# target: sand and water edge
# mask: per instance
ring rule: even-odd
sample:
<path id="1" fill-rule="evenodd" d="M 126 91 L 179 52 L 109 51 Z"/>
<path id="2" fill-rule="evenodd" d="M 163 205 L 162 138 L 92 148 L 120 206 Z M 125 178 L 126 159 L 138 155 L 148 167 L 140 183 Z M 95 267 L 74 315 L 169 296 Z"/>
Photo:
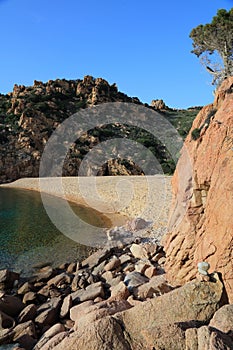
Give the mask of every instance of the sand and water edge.
<path id="1" fill-rule="evenodd" d="M 169 210 L 171 203 L 171 176 L 155 175 L 153 176 L 120 176 L 98 177 L 65 177 L 35 178 L 22 178 L 10 183 L 0 185 L 5 188 L 15 188 L 40 192 L 41 194 L 45 193 L 62 198 L 66 200 L 83 206 L 90 207 L 98 212 L 100 216 L 104 217 L 106 221 L 111 220 L 111 226 L 121 226 L 129 219 L 140 217 L 146 220 L 152 221 L 154 230 L 158 230 L 167 227 L 169 214 Z"/>

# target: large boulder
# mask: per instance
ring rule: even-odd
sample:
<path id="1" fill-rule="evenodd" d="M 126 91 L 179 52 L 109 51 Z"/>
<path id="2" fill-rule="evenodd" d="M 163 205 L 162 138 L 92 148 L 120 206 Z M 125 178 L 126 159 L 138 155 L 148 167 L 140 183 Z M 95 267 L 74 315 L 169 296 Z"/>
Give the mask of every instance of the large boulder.
<path id="1" fill-rule="evenodd" d="M 196 267 L 198 262 L 205 260 L 210 264 L 210 272 L 219 271 L 222 275 L 229 301 L 233 303 L 233 271 L 232 267 L 233 255 L 233 222 L 232 218 L 233 210 L 233 183 L 232 179 L 233 163 L 233 76 L 223 82 L 216 95 L 214 103 L 203 108 L 198 115 L 186 140 L 172 181 L 174 198 L 170 219 L 169 232 L 165 237 L 163 242 L 167 257 L 165 265 L 168 281 L 174 285 L 180 285 L 194 278 L 196 274 Z"/>
<path id="2" fill-rule="evenodd" d="M 136 345 L 142 345 L 138 349 L 152 349 L 153 345 L 157 349 L 184 349 L 185 339 L 184 330 L 195 327 L 199 324 L 208 323 L 221 303 L 223 291 L 223 286 L 216 273 L 213 278 L 216 282 L 203 282 L 193 281 L 188 283 L 181 287 L 161 296 L 140 304 L 120 314 L 118 318 L 123 326 L 127 339 L 130 338 L 132 349 L 137 349 Z M 176 341 L 179 347 L 169 347 L 169 335 L 177 333 Z"/>
<path id="3" fill-rule="evenodd" d="M 222 332 L 215 328 L 206 325 L 199 328 L 197 328 L 187 329 L 185 333 L 186 342 L 186 346 L 185 350 L 203 350 L 207 349 L 216 350 L 229 350 L 233 349 L 233 342 L 230 336 Z"/>
<path id="4" fill-rule="evenodd" d="M 216 312 L 210 323 L 210 326 L 219 330 L 224 333 L 227 333 L 231 335 L 233 341 L 233 304 L 227 304 L 229 305 L 225 305 Z"/>
<path id="5" fill-rule="evenodd" d="M 93 324 L 87 324 L 86 328 L 73 333 L 68 337 L 67 337 L 56 346 L 52 349 L 57 350 L 65 350 L 63 349 L 75 350 L 79 349 L 86 350 L 95 350 L 99 349 L 104 350 L 132 350 L 128 343 L 125 339 L 120 325 L 115 319 L 111 317 L 106 318 L 102 318 L 98 320 Z"/>

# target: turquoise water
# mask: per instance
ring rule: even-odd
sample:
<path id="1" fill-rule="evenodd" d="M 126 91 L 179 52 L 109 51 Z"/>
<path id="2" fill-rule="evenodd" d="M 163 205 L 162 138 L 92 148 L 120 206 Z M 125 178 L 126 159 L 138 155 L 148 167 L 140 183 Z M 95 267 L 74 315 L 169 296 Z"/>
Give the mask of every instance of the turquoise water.
<path id="1" fill-rule="evenodd" d="M 85 245 L 78 243 L 79 239 L 79 235 L 85 236 L 87 243 L 89 235 L 88 228 L 86 232 L 76 232 L 75 241 L 71 239 L 57 229 L 50 220 L 42 204 L 41 197 L 38 192 L 8 188 L 0 188 L 0 269 L 9 268 L 19 272 L 25 275 L 32 273 L 34 265 L 45 263 L 51 263 L 54 267 L 62 263 L 85 258 L 90 252 L 91 243 L 93 237 L 90 238 L 90 244 Z M 100 243 L 104 241 L 104 235 L 102 227 L 106 227 L 106 220 L 95 211 L 89 208 L 69 203 L 74 213 L 84 221 L 98 228 L 94 234 L 98 236 Z M 60 218 L 63 214 L 64 201 L 62 199 L 48 195 L 48 203 L 56 212 Z M 69 225 L 69 222 L 65 222 L 66 218 L 64 216 L 64 222 Z"/>

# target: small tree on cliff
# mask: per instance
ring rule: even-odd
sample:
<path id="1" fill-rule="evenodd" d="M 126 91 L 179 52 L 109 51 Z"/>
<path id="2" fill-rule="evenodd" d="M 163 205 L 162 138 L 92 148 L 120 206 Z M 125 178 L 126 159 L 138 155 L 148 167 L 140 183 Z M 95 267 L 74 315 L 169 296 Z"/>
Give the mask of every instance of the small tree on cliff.
<path id="1" fill-rule="evenodd" d="M 209 73 L 212 74 L 213 78 L 212 84 L 217 86 L 227 77 L 233 75 L 233 7 L 229 12 L 224 9 L 218 10 L 217 15 L 213 17 L 211 24 L 199 25 L 190 32 L 190 37 L 193 41 L 193 49 L 191 52 L 201 59 L 201 61 L 206 67 Z"/>

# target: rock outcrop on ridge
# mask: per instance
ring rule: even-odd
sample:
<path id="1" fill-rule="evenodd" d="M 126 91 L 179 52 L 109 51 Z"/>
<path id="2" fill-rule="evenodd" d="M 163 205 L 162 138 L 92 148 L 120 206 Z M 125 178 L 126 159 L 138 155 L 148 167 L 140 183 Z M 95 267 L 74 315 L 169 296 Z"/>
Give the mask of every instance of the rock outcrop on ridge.
<path id="1" fill-rule="evenodd" d="M 38 177 L 40 160 L 45 146 L 52 133 L 62 122 L 75 113 L 86 108 L 105 103 L 118 102 L 131 103 L 155 110 L 159 112 L 172 123 L 182 136 L 186 135 L 199 108 L 192 110 L 170 110 L 163 104 L 154 103 L 150 106 L 141 102 L 135 97 L 130 97 L 118 90 L 116 84 L 110 85 L 105 79 L 85 76 L 83 80 L 79 79 L 75 80 L 58 79 L 45 82 L 35 81 L 33 86 L 15 85 L 13 91 L 5 95 L 0 94 L 0 183 L 10 182 L 23 177 Z M 77 176 L 81 162 L 90 149 L 102 142 L 112 138 L 128 138 L 140 143 L 151 150 L 158 160 L 164 172 L 170 174 L 175 170 L 175 163 L 163 143 L 156 139 L 149 133 L 139 128 L 119 125 L 98 125 L 98 119 L 95 128 L 89 131 L 71 145 L 63 166 L 63 176 Z M 123 159 L 116 157 L 107 161 L 99 170 L 98 176 L 115 175 L 143 175 L 142 169 L 130 159 Z"/>
<path id="2" fill-rule="evenodd" d="M 165 237 L 164 242 L 167 258 L 165 267 L 168 279 L 172 284 L 179 285 L 195 278 L 196 263 L 206 260 L 210 265 L 210 272 L 217 271 L 221 273 L 230 303 L 233 303 L 233 181 L 232 177 L 233 167 L 233 77 L 229 77 L 218 90 L 213 104 L 208 105 L 202 109 L 194 121 L 193 126 L 186 140 L 172 181 L 173 185 L 174 204 L 171 212 L 169 234 Z"/>
<path id="3" fill-rule="evenodd" d="M 64 120 L 81 109 L 107 102 L 117 102 L 140 103 L 139 99 L 129 97 L 125 94 L 119 92 L 115 84 L 111 85 L 105 80 L 100 78 L 95 79 L 91 76 L 87 76 L 82 79 L 72 80 L 58 79 L 54 81 L 50 80 L 46 83 L 38 81 L 34 81 L 34 85 L 29 87 L 15 84 L 12 92 L 5 95 L 0 95 L 0 183 L 9 182 L 24 177 L 39 177 L 39 166 L 44 147 L 52 133 Z M 73 148 L 72 146 L 63 168 L 65 176 L 77 175 L 78 170 L 85 153 L 100 141 L 97 131 L 95 136 L 87 136 Z M 139 176 L 141 171 L 134 170 Z"/>

